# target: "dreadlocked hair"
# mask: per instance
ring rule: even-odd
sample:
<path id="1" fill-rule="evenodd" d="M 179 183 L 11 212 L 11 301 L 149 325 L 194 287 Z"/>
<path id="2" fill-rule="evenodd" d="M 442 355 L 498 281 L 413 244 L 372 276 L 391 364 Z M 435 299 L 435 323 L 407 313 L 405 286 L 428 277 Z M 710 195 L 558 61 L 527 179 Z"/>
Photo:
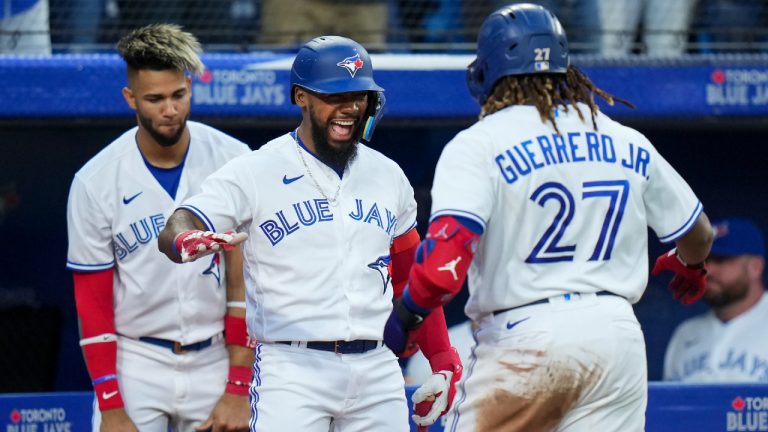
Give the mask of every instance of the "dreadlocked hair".
<path id="1" fill-rule="evenodd" d="M 565 74 L 532 74 L 503 76 L 496 84 L 481 109 L 480 118 L 494 113 L 511 105 L 535 104 L 543 123 L 549 121 L 553 126 L 556 132 L 560 134 L 554 117 L 555 109 L 560 105 L 566 113 L 572 107 L 577 113 L 580 119 L 584 122 L 584 116 L 576 103 L 581 102 L 587 105 L 590 109 L 593 128 L 597 131 L 596 118 L 599 108 L 593 99 L 595 95 L 599 96 L 612 106 L 615 102 L 619 102 L 631 108 L 635 108 L 633 104 L 623 99 L 614 96 L 596 87 L 586 75 L 573 65 L 569 65 Z"/>
<path id="2" fill-rule="evenodd" d="M 198 75 L 202 74 L 205 68 L 199 57 L 202 48 L 195 36 L 182 30 L 180 26 L 172 24 L 153 24 L 132 31 L 123 37 L 118 43 L 117 48 L 120 55 L 124 60 L 128 68 L 136 71 L 145 69 L 154 70 L 167 70 L 188 71 Z"/>

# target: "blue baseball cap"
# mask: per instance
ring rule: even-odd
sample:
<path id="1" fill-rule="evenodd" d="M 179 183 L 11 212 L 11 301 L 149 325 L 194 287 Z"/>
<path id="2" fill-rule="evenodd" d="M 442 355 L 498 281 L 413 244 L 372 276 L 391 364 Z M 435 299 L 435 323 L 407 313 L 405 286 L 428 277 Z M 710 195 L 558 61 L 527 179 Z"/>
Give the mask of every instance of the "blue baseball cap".
<path id="1" fill-rule="evenodd" d="M 713 223 L 714 232 L 715 236 L 713 245 L 711 249 L 710 255 L 725 257 L 744 255 L 752 255 L 765 256 L 765 245 L 764 240 L 759 228 L 755 224 L 749 220 L 744 218 L 728 218 Z"/>

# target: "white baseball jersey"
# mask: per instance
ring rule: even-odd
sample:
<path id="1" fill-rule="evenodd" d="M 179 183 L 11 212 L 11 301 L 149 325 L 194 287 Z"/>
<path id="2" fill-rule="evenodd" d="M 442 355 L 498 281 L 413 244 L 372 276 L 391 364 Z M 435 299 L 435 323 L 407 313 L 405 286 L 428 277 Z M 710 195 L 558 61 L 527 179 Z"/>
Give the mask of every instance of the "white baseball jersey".
<path id="1" fill-rule="evenodd" d="M 768 340 L 765 336 L 765 330 L 768 326 L 768 295 L 763 295 L 759 302 L 743 314 L 727 322 L 722 322 L 711 312 L 689 319 L 680 324 L 673 334 L 666 352 L 664 368 L 664 379 L 693 383 L 742 382 L 763 383 L 768 382 Z"/>
<path id="2" fill-rule="evenodd" d="M 468 316 L 476 318 L 492 311 L 523 305 L 538 300 L 570 292 L 592 293 L 604 290 L 623 296 L 633 303 L 640 298 L 646 286 L 648 271 L 646 226 L 650 226 L 662 242 L 670 242 L 685 234 L 695 223 L 702 210 L 701 204 L 685 182 L 642 134 L 618 123 L 601 114 L 597 116 L 597 132 L 592 129 L 587 105 L 579 104 L 587 120 L 582 123 L 574 109 L 557 111 L 556 122 L 562 135 L 557 135 L 549 122 L 543 123 L 534 106 L 512 106 L 485 118 L 456 136 L 445 148 L 437 165 L 432 195 L 432 219 L 447 214 L 467 217 L 482 225 L 484 233 L 469 271 L 470 298 L 466 310 Z"/>
<path id="3" fill-rule="evenodd" d="M 391 242 L 415 226 L 416 208 L 413 191 L 403 172 L 395 163 L 376 151 L 359 143 L 356 157 L 347 165 L 342 177 L 298 144 L 290 133 L 273 140 L 251 154 L 233 160 L 211 176 L 202 184 L 202 193 L 184 201 L 183 207 L 193 212 L 213 231 L 221 232 L 235 228 L 248 233 L 249 238 L 243 245 L 249 333 L 260 341 L 319 341 L 364 339 L 381 340 L 384 326 L 392 306 L 392 290 L 387 267 Z"/>
<path id="4" fill-rule="evenodd" d="M 186 344 L 204 340 L 222 331 L 226 297 L 224 271 L 216 255 L 184 266 L 169 261 L 158 249 L 157 238 L 167 218 L 184 199 L 199 191 L 200 184 L 207 176 L 232 158 L 250 151 L 246 145 L 210 127 L 190 121 L 188 125 L 191 138 L 175 200 L 163 188 L 148 169 L 135 138 L 138 128 L 132 128 L 97 154 L 76 173 L 70 192 L 68 204 L 68 229 L 69 245 L 67 267 L 75 271 L 98 271 L 114 268 L 115 325 L 118 334 L 133 338 L 148 336 L 178 341 Z"/>

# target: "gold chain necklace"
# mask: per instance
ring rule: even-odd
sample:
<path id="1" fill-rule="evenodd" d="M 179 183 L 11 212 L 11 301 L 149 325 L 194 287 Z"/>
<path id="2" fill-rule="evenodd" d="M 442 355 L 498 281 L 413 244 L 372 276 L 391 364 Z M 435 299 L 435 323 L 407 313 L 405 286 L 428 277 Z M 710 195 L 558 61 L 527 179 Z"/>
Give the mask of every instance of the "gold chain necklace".
<path id="1" fill-rule="evenodd" d="M 341 182 L 340 181 L 332 199 L 326 194 L 317 181 L 314 176 L 303 155 L 303 152 L 298 140 L 298 129 L 296 129 L 294 138 L 294 140 L 298 154 L 306 170 L 306 171 L 313 183 L 316 188 L 325 199 L 329 202 L 331 206 L 336 206 L 338 203 L 338 197 L 340 192 Z"/>

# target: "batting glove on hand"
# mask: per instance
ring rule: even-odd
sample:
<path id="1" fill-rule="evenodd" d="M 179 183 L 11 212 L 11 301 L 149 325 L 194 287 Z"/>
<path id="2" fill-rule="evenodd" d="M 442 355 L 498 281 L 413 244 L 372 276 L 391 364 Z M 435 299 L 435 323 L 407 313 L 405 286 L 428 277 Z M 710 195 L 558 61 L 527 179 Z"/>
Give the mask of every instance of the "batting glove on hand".
<path id="1" fill-rule="evenodd" d="M 651 273 L 654 277 L 665 271 L 673 271 L 675 275 L 669 284 L 669 288 L 672 290 L 674 298 L 684 304 L 688 305 L 696 302 L 703 296 L 706 285 L 706 276 L 707 272 L 704 263 L 693 265 L 686 264 L 677 253 L 677 249 L 673 248 L 672 250 L 658 257 Z"/>
<path id="2" fill-rule="evenodd" d="M 453 376 L 453 372 L 449 371 L 438 371 L 432 375 L 429 379 L 413 393 L 411 399 L 414 404 L 414 413 L 412 416 L 413 421 L 419 426 L 431 426 L 449 406 L 449 394 Z"/>
<path id="3" fill-rule="evenodd" d="M 235 246 L 247 239 L 248 235 L 244 233 L 227 232 L 223 233 L 217 233 L 209 231 L 189 230 L 179 234 L 174 241 L 175 248 L 179 252 L 181 259 L 184 263 L 193 261 L 201 257 L 215 253 L 222 250 L 226 251 L 234 249 Z"/>

